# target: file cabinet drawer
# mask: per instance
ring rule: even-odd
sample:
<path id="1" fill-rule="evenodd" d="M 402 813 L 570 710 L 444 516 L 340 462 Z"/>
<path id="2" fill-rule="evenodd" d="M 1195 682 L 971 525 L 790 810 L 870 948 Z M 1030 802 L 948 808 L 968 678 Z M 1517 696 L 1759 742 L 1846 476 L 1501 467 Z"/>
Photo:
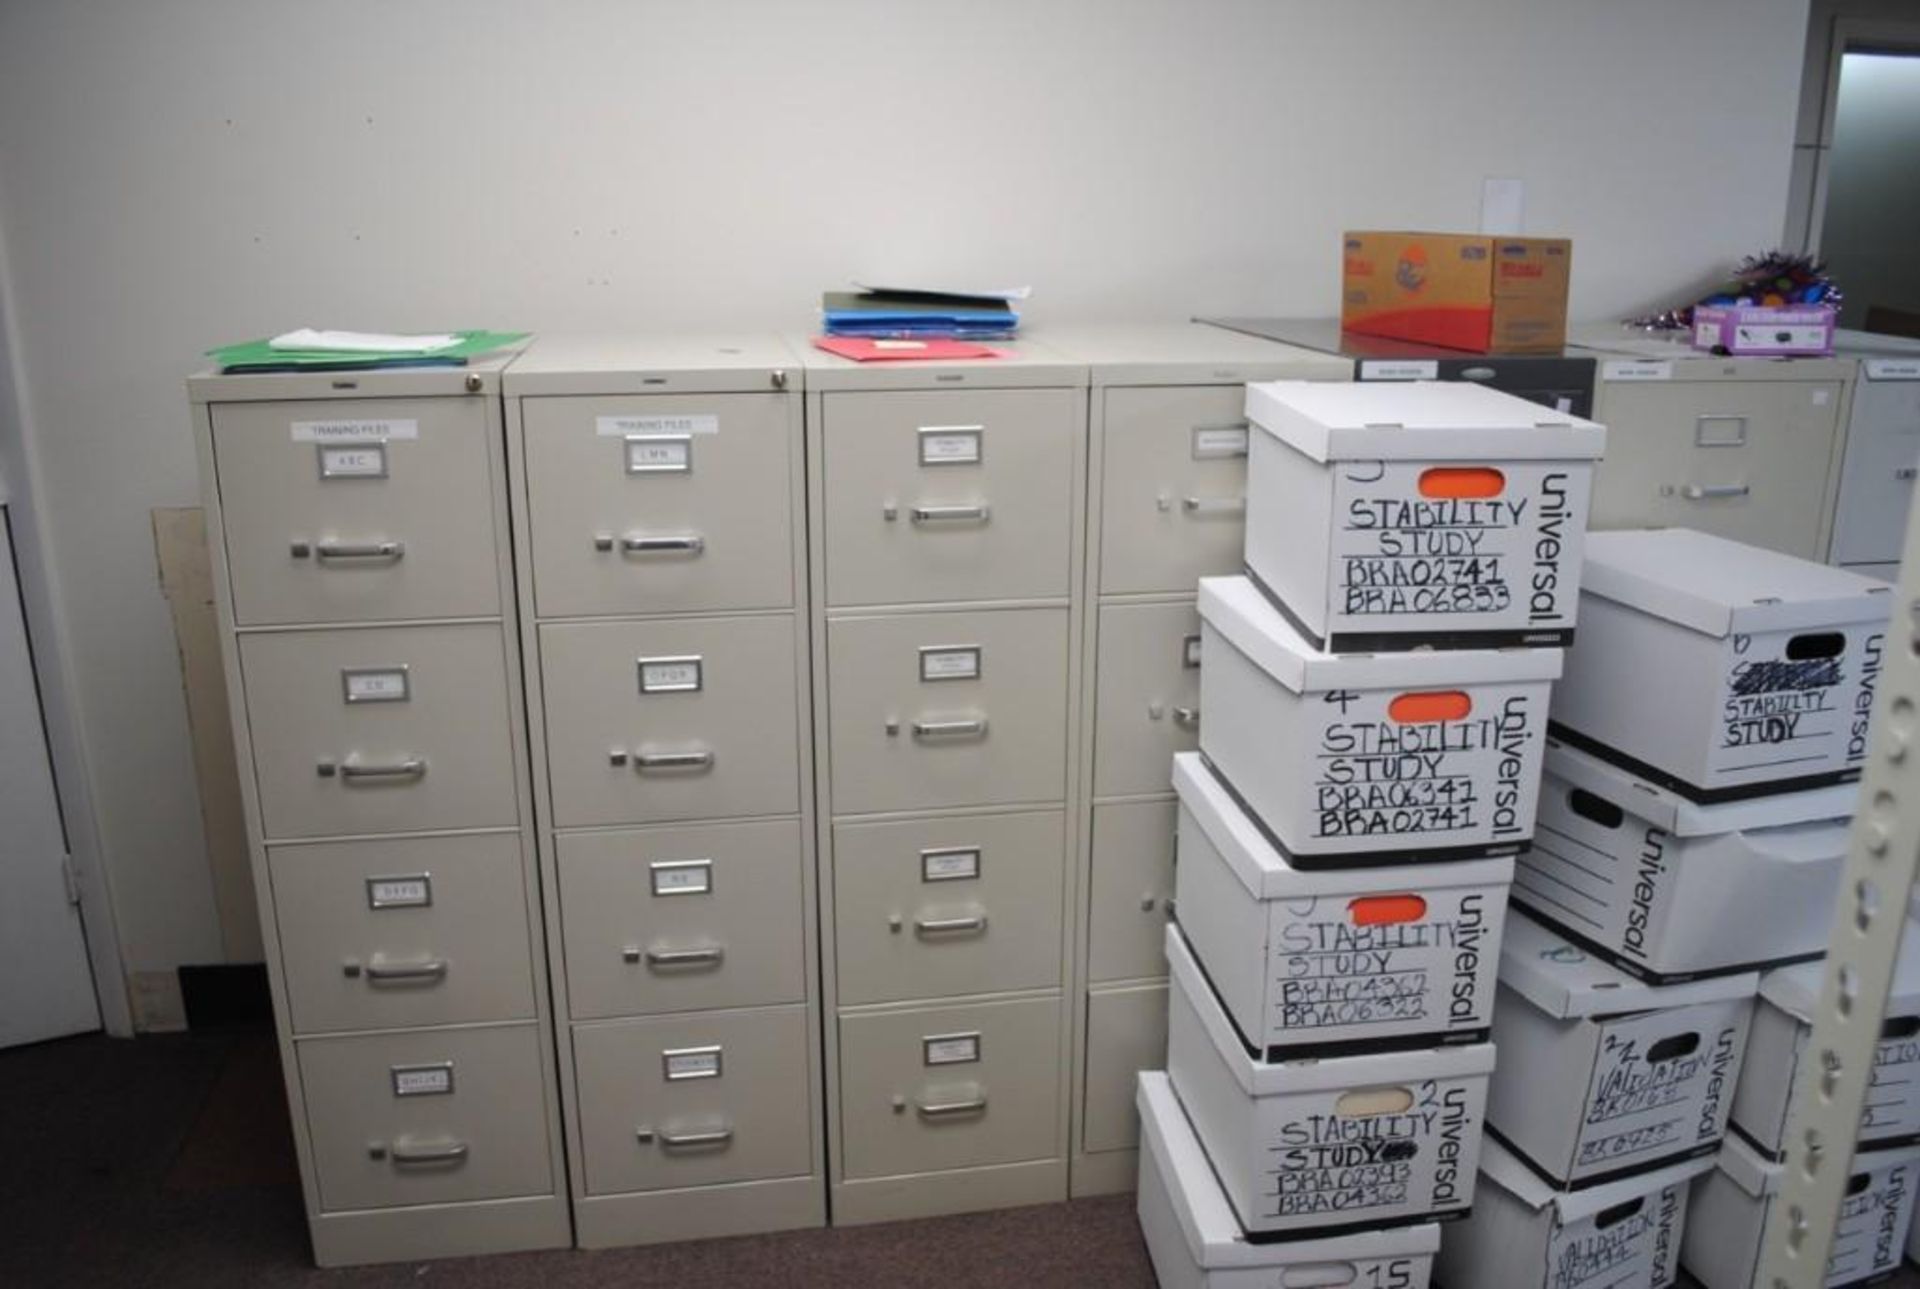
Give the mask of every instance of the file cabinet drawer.
<path id="1" fill-rule="evenodd" d="M 852 1179 L 1056 1158 L 1059 1120 L 1060 1004 L 1056 997 L 840 1017 L 840 1069 L 844 1174 Z"/>
<path id="2" fill-rule="evenodd" d="M 1200 616 L 1192 603 L 1103 605 L 1098 612 L 1095 721 L 1095 795 L 1104 797 L 1170 791 L 1172 756 L 1198 747 Z"/>
<path id="3" fill-rule="evenodd" d="M 1138 1120 L 1134 1102 L 1139 1071 L 1165 1069 L 1167 1033 L 1167 985 L 1163 984 L 1092 991 L 1088 997 L 1083 1144 L 1086 1153 L 1136 1148 L 1138 1141 Z"/>
<path id="4" fill-rule="evenodd" d="M 1104 593 L 1191 592 L 1198 577 L 1238 572 L 1243 561 L 1248 424 L 1245 415 L 1245 386 L 1120 388 L 1106 390 L 1105 403 L 1100 534 L 1100 591 Z"/>
<path id="5" fill-rule="evenodd" d="M 269 847 L 268 860 L 293 1030 L 303 1033 L 521 1019 L 536 1015 L 521 839 L 518 832 Z"/>
<path id="6" fill-rule="evenodd" d="M 298 1052 L 322 1210 L 335 1211 L 456 1202 L 552 1193 L 554 1185 L 544 1088 L 545 1053 L 534 1024 L 301 1040 Z"/>
<path id="7" fill-rule="evenodd" d="M 1171 800 L 1098 805 L 1093 808 L 1088 940 L 1089 978 L 1094 982 L 1166 976 L 1165 927 L 1173 909 L 1175 840 L 1177 803 Z"/>
<path id="8" fill-rule="evenodd" d="M 805 1175 L 810 1170 L 813 1090 L 809 1085 L 805 1009 L 798 1007 L 737 1011 L 576 1026 L 573 1035 L 586 1192 L 598 1195 Z"/>
<path id="9" fill-rule="evenodd" d="M 830 605 L 895 604 L 1066 596 L 1068 592 L 1072 477 L 1076 461 L 1076 395 L 1067 389 L 839 393 L 824 395 L 825 543 L 827 600 Z"/>
<path id="10" fill-rule="evenodd" d="M 494 615 L 500 612 L 495 492 L 485 402 L 477 397 L 220 404 L 210 410 L 235 620 L 243 626 Z"/>
<path id="11" fill-rule="evenodd" d="M 1680 525 L 1810 559 L 1820 559 L 1821 508 L 1813 492 L 1824 487 L 1837 434 L 1840 382 L 1666 382 L 1604 383 L 1598 416 L 1608 427 L 1608 451 L 1595 473 L 1590 521 L 1594 529 Z"/>
<path id="12" fill-rule="evenodd" d="M 252 634 L 239 639 L 264 833 L 270 838 L 315 837 L 514 825 L 518 815 L 507 699 L 509 684 L 501 629 L 491 623 Z"/>
<path id="13" fill-rule="evenodd" d="M 689 396 L 537 397 L 522 401 L 533 582 L 538 613 L 547 617 L 785 607 L 794 604 L 792 486 L 795 436 L 789 426 L 793 402 L 778 393 Z"/>
<path id="14" fill-rule="evenodd" d="M 539 632 L 554 817 L 559 826 L 633 823 L 797 812 L 799 771 L 795 621 L 789 614 L 751 617 L 544 625 Z"/>
<path id="15" fill-rule="evenodd" d="M 845 1005 L 1059 986 L 1062 966 L 1063 815 L 1053 812 L 842 825 L 834 831 L 835 918 L 839 1001 Z"/>
<path id="16" fill-rule="evenodd" d="M 559 835 L 556 845 L 570 1009 L 576 1020 L 801 1001 L 804 996 L 802 845 L 799 821 L 771 821 Z"/>
<path id="17" fill-rule="evenodd" d="M 828 623 L 833 809 L 840 814 L 941 807 L 1060 800 L 1065 790 L 1067 617 L 1065 609 L 1020 609 L 839 619 Z"/>

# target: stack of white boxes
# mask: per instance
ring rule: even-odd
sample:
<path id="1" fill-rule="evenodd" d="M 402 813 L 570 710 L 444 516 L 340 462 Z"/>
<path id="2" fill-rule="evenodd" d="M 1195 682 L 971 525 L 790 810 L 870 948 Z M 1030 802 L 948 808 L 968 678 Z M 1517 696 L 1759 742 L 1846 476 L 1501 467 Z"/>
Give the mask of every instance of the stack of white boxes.
<path id="1" fill-rule="evenodd" d="M 1141 1075 L 1141 1221 L 1162 1284 L 1224 1283 L 1249 1268 L 1280 1269 L 1286 1282 L 1332 1263 L 1354 1271 L 1348 1283 L 1426 1286 L 1440 1236 L 1436 1220 L 1463 1215 L 1471 1205 L 1494 1050 L 1487 1040 L 1512 857 L 1531 836 L 1550 688 L 1572 629 L 1590 473 L 1603 441 L 1601 428 L 1471 384 L 1333 385 L 1278 382 L 1251 386 L 1246 576 L 1201 580 L 1201 752 L 1178 756 L 1177 924 L 1167 935 L 1170 976 L 1168 1073 Z"/>
<path id="2" fill-rule="evenodd" d="M 1481 1283 L 1510 1239 L 1495 1216 L 1529 1209 L 1565 1226 L 1580 1211 L 1607 1225 L 1565 1256 L 1623 1270 L 1625 1242 L 1639 1239 L 1648 1259 L 1624 1284 L 1665 1286 L 1681 1264 L 1713 1289 L 1752 1285 L 1765 1207 L 1777 1186 L 1785 1090 L 1757 1090 L 1791 1074 L 1792 1033 L 1767 1004 L 1755 1019 L 1753 994 L 1790 999 L 1792 977 L 1757 970 L 1820 957 L 1830 923 L 1890 606 L 1884 586 L 1841 571 L 1684 529 L 1592 533 L 1588 538 L 1578 640 L 1557 691 L 1536 835 L 1517 867 L 1512 901 L 1526 912 L 1510 928 L 1494 1030 L 1510 1065 L 1495 1080 L 1488 1132 L 1499 1142 L 1484 1167 L 1500 1199 L 1476 1213 L 1475 1230 L 1447 1253 L 1482 1276 L 1449 1276 L 1450 1282 Z M 1912 1192 L 1905 1157 L 1861 1172 L 1864 1185 Z M 1772 1114 L 1757 1151 L 1727 1125 L 1753 1131 Z M 1884 1239 L 1890 1267 L 1905 1231 Z"/>

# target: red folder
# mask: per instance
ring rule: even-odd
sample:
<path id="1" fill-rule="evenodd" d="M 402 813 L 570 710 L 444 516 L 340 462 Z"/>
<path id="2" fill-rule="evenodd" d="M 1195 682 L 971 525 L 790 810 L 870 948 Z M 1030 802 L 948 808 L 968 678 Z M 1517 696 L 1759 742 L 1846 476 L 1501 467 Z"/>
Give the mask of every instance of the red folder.
<path id="1" fill-rule="evenodd" d="M 913 340 L 818 336 L 812 342 L 819 349 L 858 362 L 916 360 L 988 359 L 1007 356 L 1003 351 L 975 342 L 961 340 L 933 338 Z"/>

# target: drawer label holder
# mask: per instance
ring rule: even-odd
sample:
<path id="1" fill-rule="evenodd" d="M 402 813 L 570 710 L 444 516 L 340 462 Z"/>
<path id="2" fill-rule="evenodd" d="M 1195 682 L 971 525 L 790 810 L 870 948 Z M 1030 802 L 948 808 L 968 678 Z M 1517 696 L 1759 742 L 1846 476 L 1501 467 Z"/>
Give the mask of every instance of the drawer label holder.
<path id="1" fill-rule="evenodd" d="M 369 908 L 374 910 L 429 907 L 433 905 L 431 875 L 425 872 L 416 874 L 368 877 L 365 884 Z"/>
<path id="2" fill-rule="evenodd" d="M 919 428 L 918 457 L 920 466 L 979 465 L 983 460 L 983 444 L 984 426 L 926 426 Z"/>
<path id="3" fill-rule="evenodd" d="M 718 1045 L 662 1050 L 663 1077 L 668 1081 L 678 1081 L 721 1078 L 723 1073 L 723 1049 Z"/>
<path id="4" fill-rule="evenodd" d="M 642 694 L 682 693 L 697 692 L 703 690 L 703 658 L 699 655 L 643 657 L 637 660 L 639 689 Z"/>
<path id="5" fill-rule="evenodd" d="M 433 1095 L 451 1095 L 454 1090 L 454 1068 L 452 1061 L 410 1065 L 390 1066 L 390 1076 L 393 1095 L 400 1098 Z"/>
<path id="6" fill-rule="evenodd" d="M 981 848 L 977 846 L 925 848 L 920 851 L 922 881 L 926 883 L 965 880 L 977 880 L 981 874 Z"/>
<path id="7" fill-rule="evenodd" d="M 919 677 L 922 682 L 933 682 L 957 680 L 979 680 L 982 673 L 982 647 L 977 645 L 936 645 L 922 647 L 919 651 Z"/>
<path id="8" fill-rule="evenodd" d="M 386 478 L 389 472 L 386 446 L 384 442 L 370 444 L 344 445 L 321 443 L 316 448 L 320 478 L 324 480 L 345 479 Z"/>
<path id="9" fill-rule="evenodd" d="M 702 894 L 712 893 L 712 859 L 660 861 L 649 864 L 649 872 L 652 895 L 659 897 Z"/>
<path id="10" fill-rule="evenodd" d="M 980 1062 L 981 1056 L 981 1034 L 976 1032 L 923 1036 L 923 1065 L 930 1067 Z"/>
<path id="11" fill-rule="evenodd" d="M 1227 424 L 1203 425 L 1193 427 L 1191 441 L 1191 457 L 1196 460 L 1244 458 L 1248 455 L 1250 429 L 1246 421 Z"/>
<path id="12" fill-rule="evenodd" d="M 341 670 L 343 698 L 348 705 L 375 703 L 406 702 L 410 700 L 410 678 L 408 666 L 369 668 L 345 668 Z"/>
<path id="13" fill-rule="evenodd" d="M 692 438 L 690 434 L 629 434 L 624 437 L 625 469 L 628 475 L 668 473 L 690 473 L 692 468 Z"/>

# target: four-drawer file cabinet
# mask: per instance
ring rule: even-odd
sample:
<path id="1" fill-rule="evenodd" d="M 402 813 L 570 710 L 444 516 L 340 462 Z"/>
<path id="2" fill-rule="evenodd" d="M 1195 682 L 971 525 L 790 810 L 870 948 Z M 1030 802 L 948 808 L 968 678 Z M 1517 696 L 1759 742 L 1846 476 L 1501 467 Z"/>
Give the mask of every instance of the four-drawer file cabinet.
<path id="1" fill-rule="evenodd" d="M 1283 379 L 1349 380 L 1352 362 L 1206 326 L 1096 327 L 1055 336 L 1055 343 L 1088 362 L 1090 383 L 1088 546 L 1084 570 L 1087 615 L 1081 685 L 1087 732 L 1078 749 L 1085 804 L 1079 834 L 1079 861 L 1086 876 L 1073 998 L 1079 1091 L 1072 1154 L 1071 1193 L 1085 1195 L 1133 1188 L 1137 1174 L 1136 1073 L 1165 1065 L 1167 986 L 1165 927 L 1172 914 L 1175 814 L 1172 757 L 1198 745 L 1200 625 L 1195 600 L 1197 579 L 1241 570 L 1249 429 L 1244 406 L 1247 382 Z"/>
<path id="2" fill-rule="evenodd" d="M 463 370 L 201 378 L 194 381 L 228 657 L 289 1088 L 319 1260 L 362 1261 L 559 1244 L 606 1246 L 1038 1202 L 1130 1186 L 1136 1158 L 1132 1074 L 1163 1059 L 1173 836 L 1172 755 L 1193 746 L 1197 716 L 1196 579 L 1240 568 L 1248 380 L 1345 378 L 1347 364 L 1276 343 L 1186 324 L 1068 333 L 989 362 L 855 364 L 776 338 L 542 337 L 519 355 Z"/>
<path id="3" fill-rule="evenodd" d="M 540 338 L 512 365 L 505 382 L 523 637 L 548 941 L 561 1036 L 558 1050 L 578 1241 L 589 1248 L 820 1224 L 824 1220 L 821 1037 L 818 1009 L 801 368 L 777 338 L 713 341 Z"/>
<path id="4" fill-rule="evenodd" d="M 508 524 L 500 397 L 502 359 L 459 370 L 199 377 L 191 385 L 234 730 L 284 1071 L 315 1256 L 324 1265 L 566 1245 L 570 1237 L 533 834 Z"/>

